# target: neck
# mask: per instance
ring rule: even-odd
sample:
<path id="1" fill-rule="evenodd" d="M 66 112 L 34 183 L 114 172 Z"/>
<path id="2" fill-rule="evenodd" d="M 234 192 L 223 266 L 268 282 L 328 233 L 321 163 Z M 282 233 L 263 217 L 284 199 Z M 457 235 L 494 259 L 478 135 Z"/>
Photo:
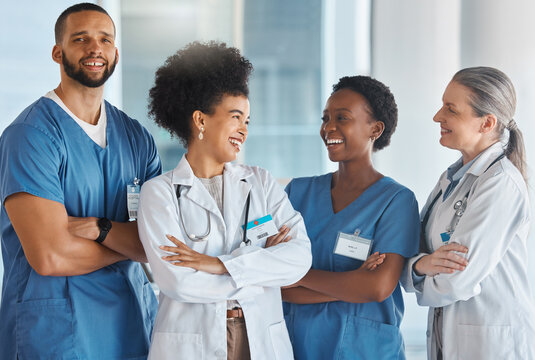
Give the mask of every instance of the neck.
<path id="1" fill-rule="evenodd" d="M 361 159 L 363 160 L 354 161 L 340 162 L 337 173 L 335 175 L 334 187 L 345 189 L 366 188 L 382 177 L 382 175 L 374 169 L 371 158 Z"/>
<path id="2" fill-rule="evenodd" d="M 80 119 L 90 124 L 96 125 L 100 117 L 100 112 L 103 95 L 103 86 L 96 88 L 91 88 L 84 86 L 77 82 L 69 78 L 67 81 L 64 77 L 55 91 L 58 96 L 69 110 Z"/>
<path id="3" fill-rule="evenodd" d="M 497 142 L 499 141 L 497 140 L 493 141 L 490 141 L 481 143 L 474 147 L 474 148 L 466 150 L 461 150 L 463 161 L 463 165 L 464 165 L 471 161 L 481 153 Z"/>
<path id="4" fill-rule="evenodd" d="M 207 156 L 195 146 L 192 143 L 191 146 L 188 146 L 188 151 L 186 157 L 195 176 L 199 178 L 211 178 L 215 176 L 223 174 L 224 167 L 224 163 L 219 163 L 213 159 Z"/>

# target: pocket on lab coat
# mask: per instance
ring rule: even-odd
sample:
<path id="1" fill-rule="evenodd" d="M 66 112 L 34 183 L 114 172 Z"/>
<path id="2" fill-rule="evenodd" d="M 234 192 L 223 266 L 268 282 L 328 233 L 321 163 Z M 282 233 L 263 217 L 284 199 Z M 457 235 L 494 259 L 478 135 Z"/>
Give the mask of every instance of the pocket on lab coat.
<path id="1" fill-rule="evenodd" d="M 184 359 L 203 359 L 203 349 L 202 334 L 175 333 L 169 332 L 154 332 L 149 353 L 149 359 L 159 360 Z"/>
<path id="2" fill-rule="evenodd" d="M 511 326 L 487 326 L 465 325 L 457 325 L 457 354 L 456 358 L 461 359 L 495 359 L 506 360 L 515 358 L 515 351 L 514 346 L 513 331 Z"/>
<path id="3" fill-rule="evenodd" d="M 67 299 L 40 299 L 22 302 L 17 304 L 16 308 L 17 314 L 17 347 L 20 359 L 77 359 L 74 346 L 73 324 L 72 311 L 70 303 Z"/>
<path id="4" fill-rule="evenodd" d="M 269 326 L 269 331 L 274 352 L 275 356 L 275 359 L 293 359 L 293 352 L 289 338 L 289 336 L 285 321 L 283 321 L 273 324 Z"/>
<path id="5" fill-rule="evenodd" d="M 398 327 L 376 321 L 355 316 L 348 316 L 345 330 L 337 359 L 372 359 L 376 360 L 383 359 L 404 359 L 403 350 L 403 341 Z"/>

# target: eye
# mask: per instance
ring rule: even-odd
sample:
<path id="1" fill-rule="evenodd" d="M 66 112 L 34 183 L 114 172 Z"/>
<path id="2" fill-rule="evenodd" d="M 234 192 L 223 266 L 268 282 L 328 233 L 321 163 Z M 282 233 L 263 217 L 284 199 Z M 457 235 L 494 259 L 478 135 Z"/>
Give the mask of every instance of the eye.
<path id="1" fill-rule="evenodd" d="M 342 115 L 338 115 L 337 118 L 337 120 L 341 121 L 346 120 L 347 120 L 347 117 L 346 117 Z"/>
<path id="2" fill-rule="evenodd" d="M 84 40 L 84 38 L 80 37 L 76 38 L 74 38 L 73 41 L 76 42 L 83 42 Z"/>
<path id="3" fill-rule="evenodd" d="M 106 39 L 101 40 L 106 43 L 110 43 L 111 45 L 112 41 L 110 39 L 104 38 Z"/>
<path id="4" fill-rule="evenodd" d="M 321 118 L 322 122 L 327 122 L 329 120 L 327 116 L 322 116 Z"/>
<path id="5" fill-rule="evenodd" d="M 448 107 L 448 111 L 453 114 L 457 114 L 456 113 L 451 107 Z"/>

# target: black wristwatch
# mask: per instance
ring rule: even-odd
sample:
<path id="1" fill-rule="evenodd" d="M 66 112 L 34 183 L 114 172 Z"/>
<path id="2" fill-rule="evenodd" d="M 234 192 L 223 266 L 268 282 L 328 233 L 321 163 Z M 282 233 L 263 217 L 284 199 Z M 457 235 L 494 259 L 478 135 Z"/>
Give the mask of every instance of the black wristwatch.
<path id="1" fill-rule="evenodd" d="M 94 240 L 98 243 L 102 243 L 105 239 L 112 227 L 112 224 L 110 220 L 106 218 L 100 218 L 97 222 L 98 227 L 100 231 L 98 238 Z"/>

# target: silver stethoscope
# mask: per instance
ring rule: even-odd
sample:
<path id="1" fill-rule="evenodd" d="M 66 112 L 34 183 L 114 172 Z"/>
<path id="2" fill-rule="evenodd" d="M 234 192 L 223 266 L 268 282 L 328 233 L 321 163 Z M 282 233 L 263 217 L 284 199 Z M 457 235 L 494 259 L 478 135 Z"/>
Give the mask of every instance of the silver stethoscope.
<path id="1" fill-rule="evenodd" d="M 471 190 L 470 188 L 462 199 L 455 202 L 452 208 L 455 210 L 454 215 L 449 225 L 446 229 L 446 231 L 450 236 L 454 231 L 460 219 L 463 215 L 466 209 L 467 205 L 467 200 Z M 426 244 L 425 239 L 425 230 L 432 210 L 435 204 L 442 194 L 442 190 L 440 190 L 431 203 L 426 212 L 421 223 L 421 250 L 423 245 Z M 503 153 L 493 161 L 487 168 L 484 172 L 488 170 L 497 162 L 502 159 L 506 155 Z M 428 251 L 419 251 L 422 252 L 426 252 Z M 424 247 L 427 248 L 427 246 Z"/>
<path id="2" fill-rule="evenodd" d="M 207 224 L 207 229 L 203 235 L 197 235 L 193 233 L 188 232 L 185 226 L 182 213 L 180 209 L 180 185 L 177 185 L 176 192 L 177 202 L 180 221 L 186 235 L 191 241 L 196 242 L 206 241 L 211 232 L 211 223 L 209 211 L 206 208 L 205 210 L 208 226 Z M 250 192 L 249 192 L 246 203 L 246 210 L 244 224 L 244 232 L 242 242 L 245 245 L 250 245 L 251 241 L 247 237 L 247 226 L 249 213 L 250 201 Z"/>

